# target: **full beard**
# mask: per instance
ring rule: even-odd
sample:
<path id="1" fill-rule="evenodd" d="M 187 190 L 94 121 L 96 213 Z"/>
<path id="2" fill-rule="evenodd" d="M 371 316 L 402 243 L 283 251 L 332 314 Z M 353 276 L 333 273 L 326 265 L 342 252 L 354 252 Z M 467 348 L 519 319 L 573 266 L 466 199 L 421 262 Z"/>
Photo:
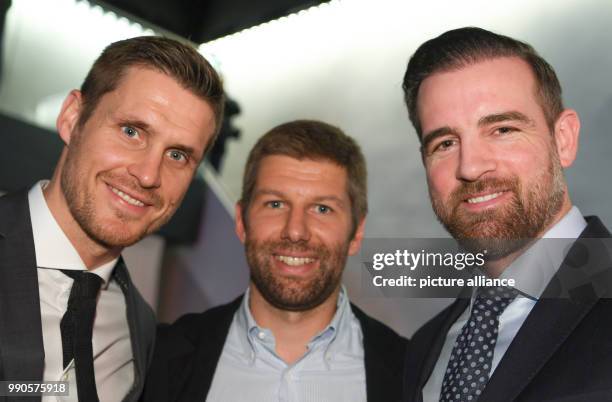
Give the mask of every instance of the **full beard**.
<path id="1" fill-rule="evenodd" d="M 335 290 L 339 287 L 348 252 L 348 243 L 340 245 L 330 249 L 323 246 L 308 246 L 304 242 L 274 241 L 255 242 L 247 237 L 245 244 L 247 261 L 250 268 L 251 280 L 266 301 L 273 306 L 281 310 L 290 311 L 305 311 L 310 310 L 320 305 L 330 297 Z M 307 253 L 316 257 L 319 265 L 315 274 L 307 278 L 282 276 L 275 272 L 273 250 Z"/>
<path id="2" fill-rule="evenodd" d="M 473 182 L 462 183 L 450 196 L 448 202 L 444 203 L 430 194 L 433 208 L 439 220 L 450 234 L 467 250 L 475 253 L 486 251 L 487 260 L 497 260 L 507 256 L 521 249 L 540 235 L 545 228 L 551 223 L 562 208 L 565 191 L 565 184 L 558 156 L 553 148 L 548 168 L 544 173 L 535 179 L 528 189 L 523 188 L 518 176 L 507 178 L 488 178 Z M 507 191 L 513 195 L 506 205 L 476 213 L 471 213 L 460 206 L 469 195 L 484 192 L 492 192 Z"/>

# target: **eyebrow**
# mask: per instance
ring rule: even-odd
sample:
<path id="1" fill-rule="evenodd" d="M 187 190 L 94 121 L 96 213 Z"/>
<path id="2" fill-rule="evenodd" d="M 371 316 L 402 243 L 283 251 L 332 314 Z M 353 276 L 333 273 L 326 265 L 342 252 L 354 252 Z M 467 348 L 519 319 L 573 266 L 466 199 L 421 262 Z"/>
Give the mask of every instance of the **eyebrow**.
<path id="1" fill-rule="evenodd" d="M 508 121 L 516 121 L 532 126 L 534 125 L 534 121 L 521 112 L 515 111 L 510 111 L 506 112 L 498 113 L 485 116 L 479 119 L 478 126 L 480 127 L 488 125 Z"/>
<path id="2" fill-rule="evenodd" d="M 333 201 L 337 203 L 344 208 L 345 203 L 340 197 L 333 195 L 325 195 L 323 196 L 315 197 L 313 201 L 318 202 Z M 263 189 L 255 191 L 254 196 L 271 195 L 283 198 L 285 197 L 285 194 L 280 191 L 266 189 Z"/>
<path id="3" fill-rule="evenodd" d="M 121 116 L 117 118 L 117 120 L 118 124 L 123 125 L 128 125 L 133 126 L 137 128 L 142 129 L 146 131 L 153 131 L 152 126 L 148 123 L 141 119 L 128 116 Z"/>
<path id="4" fill-rule="evenodd" d="M 316 197 L 314 201 L 319 202 L 332 201 L 338 204 L 342 207 L 346 206 L 345 205 L 345 202 L 340 198 L 336 196 L 332 195 L 328 195 L 326 196 Z"/>
<path id="5" fill-rule="evenodd" d="M 284 197 L 284 194 L 282 192 L 274 190 L 260 189 L 262 190 L 257 190 L 254 192 L 254 196 L 269 195 L 271 195 L 279 197 Z"/>

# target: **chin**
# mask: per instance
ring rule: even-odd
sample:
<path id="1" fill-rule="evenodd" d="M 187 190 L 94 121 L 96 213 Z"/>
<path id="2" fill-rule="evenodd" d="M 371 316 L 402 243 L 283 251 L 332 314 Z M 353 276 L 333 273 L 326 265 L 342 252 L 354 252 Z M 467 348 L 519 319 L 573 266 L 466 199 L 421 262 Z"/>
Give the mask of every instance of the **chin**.
<path id="1" fill-rule="evenodd" d="M 91 230 L 85 230 L 89 237 L 98 243 L 108 248 L 124 248 L 133 245 L 149 234 L 150 232 L 142 228 L 138 229 L 126 230 L 126 224 L 121 223 L 117 225 L 98 226 L 95 228 L 91 228 Z"/>

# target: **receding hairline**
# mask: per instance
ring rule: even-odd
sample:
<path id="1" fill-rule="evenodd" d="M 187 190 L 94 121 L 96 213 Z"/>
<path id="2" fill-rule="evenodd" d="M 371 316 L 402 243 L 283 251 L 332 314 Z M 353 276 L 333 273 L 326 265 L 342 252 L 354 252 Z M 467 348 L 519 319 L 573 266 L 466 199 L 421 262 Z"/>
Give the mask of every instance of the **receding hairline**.
<path id="1" fill-rule="evenodd" d="M 116 80 L 114 87 L 109 91 L 104 92 L 97 101 L 97 103 L 92 111 L 95 112 L 98 108 L 102 99 L 117 92 L 125 83 L 128 76 L 132 75 L 133 76 L 138 74 L 138 72 L 146 71 L 160 74 L 170 79 L 181 88 L 205 104 L 209 108 L 214 125 L 213 133 L 219 130 L 219 129 L 223 121 L 217 121 L 217 115 L 215 114 L 213 102 L 210 98 L 203 96 L 197 91 L 172 73 L 156 66 L 145 63 L 138 62 L 138 63 L 131 64 L 122 69 Z M 80 89 L 79 91 L 83 97 L 83 103 L 87 103 L 89 101 Z M 89 114 L 87 121 L 91 116 Z M 82 124 L 87 123 L 84 120 Z"/>
<path id="2" fill-rule="evenodd" d="M 532 81 L 532 90 L 534 98 L 546 118 L 546 106 L 542 104 L 542 100 L 539 91 L 538 77 L 532 66 L 524 58 L 519 55 L 501 55 L 497 56 L 485 55 L 481 55 L 478 57 L 473 57 L 468 60 L 466 57 L 462 62 L 452 63 L 447 66 L 442 67 L 427 75 L 419 84 L 415 98 L 417 115 L 420 122 L 420 127 L 421 131 L 418 135 L 420 141 L 423 145 L 423 139 L 429 134 L 423 128 L 422 124 L 420 103 L 421 97 L 421 90 L 425 82 L 434 77 L 443 74 L 458 72 L 476 65 L 503 59 L 519 61 L 526 69 L 531 77 Z M 436 131 L 436 128 L 431 131 Z"/>

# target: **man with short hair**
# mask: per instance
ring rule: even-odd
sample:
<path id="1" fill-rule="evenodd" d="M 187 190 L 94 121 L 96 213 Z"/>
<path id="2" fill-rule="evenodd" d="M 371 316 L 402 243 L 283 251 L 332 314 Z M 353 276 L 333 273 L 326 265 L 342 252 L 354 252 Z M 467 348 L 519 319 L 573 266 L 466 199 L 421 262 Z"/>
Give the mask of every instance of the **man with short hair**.
<path id="1" fill-rule="evenodd" d="M 236 233 L 245 246 L 251 281 L 245 295 L 230 303 L 199 314 L 186 315 L 170 326 L 159 330 L 154 360 L 144 393 L 144 401 L 200 401 L 219 402 L 272 401 L 346 402 L 369 401 L 391 402 L 401 400 L 403 362 L 406 340 L 350 303 L 341 279 L 347 256 L 357 253 L 362 241 L 367 210 L 366 167 L 365 160 L 357 144 L 337 128 L 321 122 L 304 120 L 287 123 L 273 129 L 261 138 L 250 152 L 245 170 L 241 200 L 236 204 Z"/>
<path id="2" fill-rule="evenodd" d="M 452 236 L 468 249 L 487 250 L 485 271 L 491 278 L 515 278 L 515 288 L 493 287 L 470 290 L 417 331 L 407 355 L 405 385 L 405 401 L 535 401 L 552 400 L 583 401 L 610 400 L 612 388 L 611 342 L 612 334 L 610 295 L 610 275 L 609 232 L 597 217 L 584 217 L 571 202 L 563 172 L 576 158 L 580 125 L 577 112 L 563 107 L 560 84 L 553 69 L 532 47 L 522 42 L 478 28 L 462 28 L 447 32 L 422 44 L 409 61 L 403 85 L 410 117 L 419 137 L 432 206 L 439 220 Z"/>
<path id="3" fill-rule="evenodd" d="M 139 37 L 116 42 L 107 47 L 93 65 L 80 90 L 71 91 L 64 102 L 57 120 L 57 131 L 65 144 L 51 181 L 38 182 L 29 191 L 6 195 L 0 201 L 0 379 L 13 382 L 34 381 L 67 381 L 70 386 L 67 401 L 135 401 L 140 397 L 152 352 L 155 324 L 154 314 L 132 284 L 120 254 L 123 248 L 154 232 L 169 219 L 178 207 L 207 148 L 211 145 L 221 123 L 223 104 L 222 84 L 216 72 L 196 50 L 173 40 L 156 37 Z M 47 395 L 43 400 L 56 400 Z"/>

